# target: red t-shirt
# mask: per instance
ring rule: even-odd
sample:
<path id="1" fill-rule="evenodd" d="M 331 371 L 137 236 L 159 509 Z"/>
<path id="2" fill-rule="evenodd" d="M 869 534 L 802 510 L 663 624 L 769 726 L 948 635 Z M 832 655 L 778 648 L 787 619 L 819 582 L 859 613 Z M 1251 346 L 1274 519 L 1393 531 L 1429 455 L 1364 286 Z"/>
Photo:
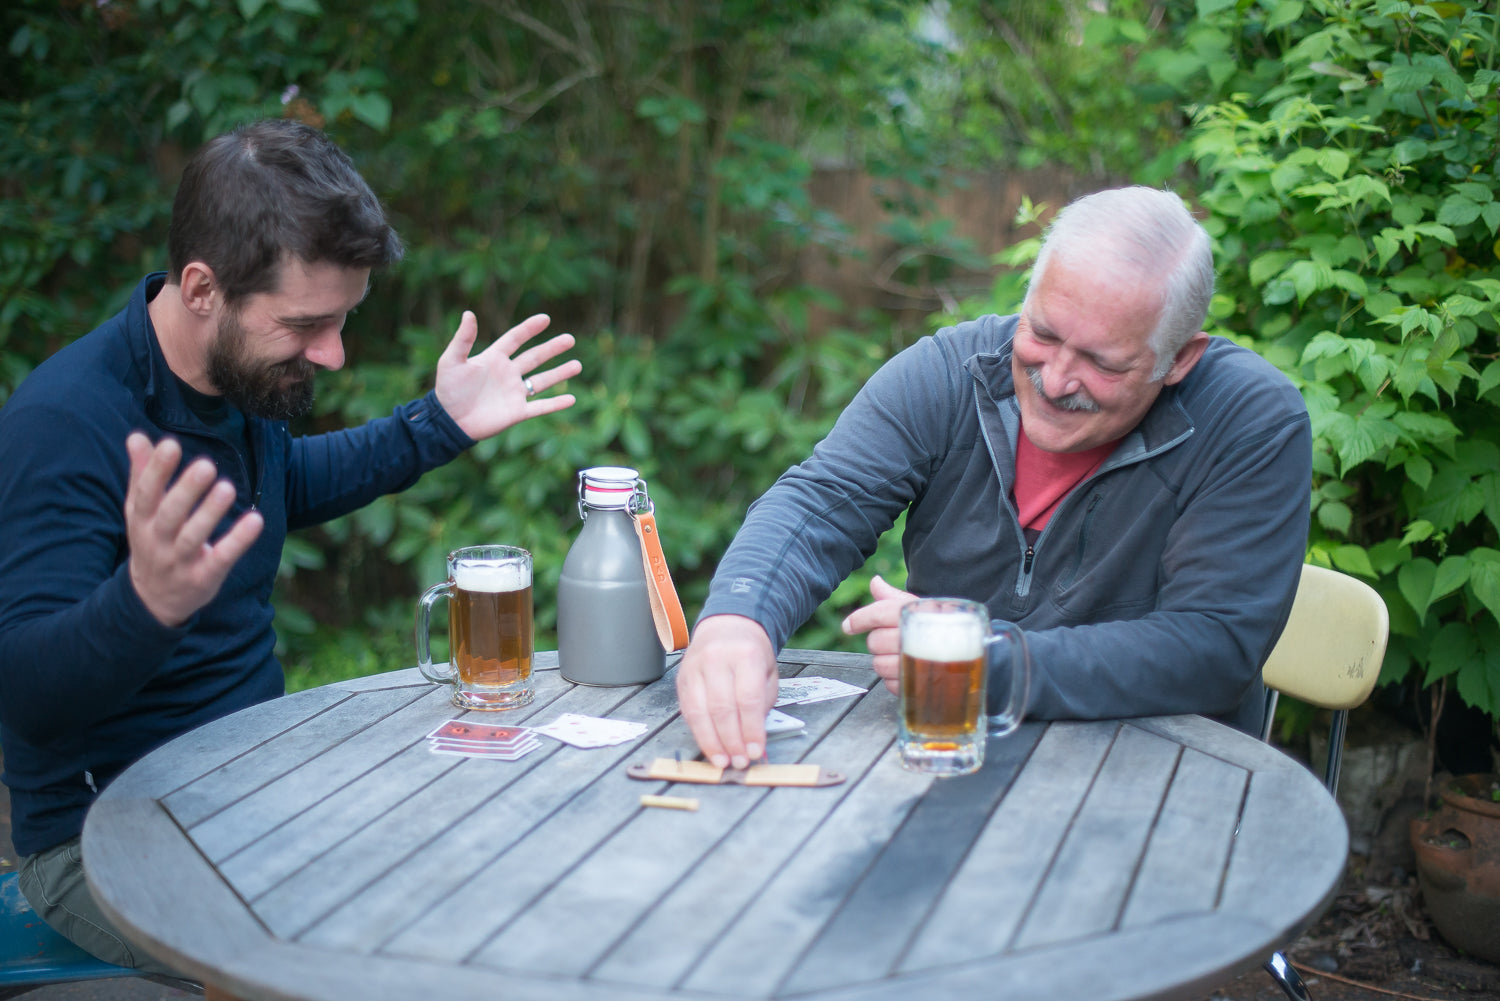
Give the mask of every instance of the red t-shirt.
<path id="1" fill-rule="evenodd" d="M 1043 530 L 1062 499 L 1080 483 L 1096 472 L 1114 449 L 1117 442 L 1110 442 L 1082 452 L 1058 453 L 1041 450 L 1031 443 L 1023 429 L 1018 436 L 1014 495 L 1023 528 L 1038 531 Z"/>

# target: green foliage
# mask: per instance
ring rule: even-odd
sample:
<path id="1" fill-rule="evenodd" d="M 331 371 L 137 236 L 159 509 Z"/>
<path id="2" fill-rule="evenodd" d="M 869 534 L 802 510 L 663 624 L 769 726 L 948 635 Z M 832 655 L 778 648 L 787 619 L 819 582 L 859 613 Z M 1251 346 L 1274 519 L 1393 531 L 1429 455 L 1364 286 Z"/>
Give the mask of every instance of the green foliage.
<path id="1" fill-rule="evenodd" d="M 298 431 L 334 428 L 369 419 L 428 389 L 434 365 L 465 307 L 476 310 L 486 339 L 534 311 L 552 314 L 554 330 L 575 332 L 586 375 L 572 386 L 578 406 L 485 443 L 408 491 L 288 541 L 275 600 L 284 661 L 295 676 L 306 663 L 400 666 L 414 595 L 442 574 L 443 554 L 459 544 L 496 540 L 524 545 L 536 555 L 540 644 L 548 644 L 556 576 L 577 526 L 575 472 L 600 462 L 635 465 L 649 481 L 673 566 L 691 615 L 749 502 L 810 449 L 863 382 L 904 338 L 882 315 L 846 315 L 836 296 L 800 281 L 802 255 L 848 253 L 845 223 L 810 202 L 811 150 L 851 145 L 898 191 L 931 192 L 939 176 L 922 156 L 931 147 L 893 109 L 892 62 L 879 42 L 902 33 L 908 11 L 886 0 L 609 5 L 317 0 L 112 0 L 102 3 L 19 1 L 0 12 L 8 60 L 0 94 L 0 403 L 33 365 L 119 308 L 142 273 L 165 267 L 165 226 L 177 171 L 192 148 L 237 123 L 268 115 L 292 115 L 329 130 L 382 196 L 410 251 L 400 267 L 381 277 L 345 333 L 349 367 L 321 378 L 318 410 Z M 894 201 L 897 226 L 939 256 L 951 240 L 916 199 Z M 814 637 L 832 636 L 841 610 L 831 606 L 812 627 Z"/>
<path id="2" fill-rule="evenodd" d="M 648 480 L 679 588 L 690 615 L 701 605 L 716 560 L 754 498 L 808 451 L 897 340 L 882 317 L 864 317 L 881 335 L 829 326 L 841 307 L 836 297 L 797 281 L 795 260 L 815 248 L 839 253 L 845 227 L 809 200 L 810 162 L 789 122 L 811 105 L 831 128 L 857 112 L 872 88 L 850 46 L 857 22 L 823 19 L 821 3 L 798 8 L 757 4 L 706 5 L 690 15 L 669 4 L 640 11 L 578 7 L 544 12 L 496 3 L 418 26 L 408 73 L 432 84 L 397 101 L 388 147 L 371 153 L 367 173 L 403 219 L 413 252 L 378 297 L 403 318 L 400 353 L 375 348 L 332 380 L 324 405 L 347 419 L 379 414 L 414 392 L 408 373 L 429 371 L 463 304 L 473 304 L 488 331 L 538 309 L 554 316 L 553 329 L 574 331 L 585 376 L 566 388 L 579 397 L 573 409 L 487 442 L 409 491 L 326 528 L 320 544 L 337 579 L 372 548 L 406 569 L 407 591 L 440 578 L 446 550 L 480 540 L 522 544 L 536 556 L 539 645 L 550 645 L 557 575 L 577 528 L 576 471 L 595 464 L 630 464 Z M 431 53 L 452 42 L 456 26 L 465 56 L 433 73 Z M 296 605 L 316 599 L 293 577 L 284 587 Z M 391 619 L 404 600 L 393 596 L 377 618 Z M 839 614 L 833 607 L 820 615 L 824 635 Z M 360 614 L 349 606 L 335 620 Z"/>
<path id="3" fill-rule="evenodd" d="M 1494 197 L 1500 115 L 1500 41 L 1492 5 L 1475 2 L 1417 4 L 1388 0 L 1199 0 L 1200 14 L 1175 65 L 1182 92 L 1198 95 L 1191 134 L 1193 155 L 1205 178 L 1200 198 L 1218 245 L 1220 288 L 1215 314 L 1223 330 L 1274 360 L 1301 388 L 1314 422 L 1315 472 L 1310 559 L 1372 580 L 1391 609 L 1392 638 L 1381 681 L 1452 679 L 1465 703 L 1500 715 L 1500 360 L 1495 313 L 1500 304 L 1500 204 Z"/>
<path id="4" fill-rule="evenodd" d="M 417 15 L 414 0 L 361 4 L 356 22 L 349 4 L 338 35 L 317 30 L 335 8 L 306 0 L 242 0 L 235 9 L 203 0 L 146 0 L 88 3 L 18 0 L 0 9 L 0 44 L 4 44 L 6 72 L 0 76 L 0 403 L 34 364 L 121 307 L 142 273 L 165 266 L 165 230 L 175 172 L 187 150 L 239 121 L 290 111 L 329 121 L 336 139 L 348 140 L 347 127 L 383 126 L 386 77 L 373 67 Z M 302 92 L 309 92 L 328 110 L 318 113 Z"/>
<path id="5" fill-rule="evenodd" d="M 1090 177 L 1160 185 L 1175 173 L 1181 162 L 1183 114 L 1172 88 L 1162 83 L 1163 63 L 1178 57 L 1177 42 L 1189 13 L 1185 6 L 1116 0 L 1107 4 L 1032 4 L 952 3 L 949 21 L 955 40 L 949 57 L 953 129 L 969 155 L 977 155 L 988 162 L 1054 170 L 1061 166 Z"/>
<path id="6" fill-rule="evenodd" d="M 1042 241 L 1043 217 L 1050 207 L 1045 204 L 1035 204 L 1024 195 L 1013 220 L 1018 230 L 1029 231 L 1034 234 L 1018 240 L 995 257 L 995 262 L 1000 268 L 994 282 L 985 295 L 961 303 L 953 312 L 939 315 L 937 322 L 948 326 L 969 317 L 990 313 L 1005 315 L 1020 312 L 1031 273 L 1030 267 L 1039 254 Z"/>
<path id="7" fill-rule="evenodd" d="M 1491 7 L 1477 2 L 1413 4 L 1389 0 L 1198 0 L 1198 16 L 1163 46 L 1153 46 L 1132 63 L 1141 94 L 1169 87 L 1193 112 L 1186 147 L 1166 142 L 1166 155 L 1189 155 L 1202 180 L 1186 194 L 1198 203 L 1217 242 L 1218 290 L 1209 314 L 1215 331 L 1254 348 L 1280 366 L 1301 390 L 1313 419 L 1315 448 L 1310 560 L 1364 577 L 1378 587 L 1391 613 L 1392 633 L 1381 681 L 1424 685 L 1448 678 L 1466 702 L 1500 718 L 1500 354 L 1495 313 L 1500 303 L 1500 205 L 1493 194 L 1500 146 L 1500 31 Z M 1020 305 L 1037 240 L 1017 242 L 996 260 L 1004 266 L 987 296 L 940 318 L 944 323 L 980 311 L 1012 312 Z M 1017 225 L 1036 223 L 1044 208 L 1022 203 Z M 1130 179 L 1156 184 L 1159 160 Z"/>
<path id="8" fill-rule="evenodd" d="M 428 388 L 435 362 L 465 307 L 476 310 L 486 339 L 535 311 L 578 336 L 577 407 L 485 443 L 404 493 L 288 541 L 274 604 L 292 686 L 409 663 L 410 608 L 421 587 L 441 577 L 445 551 L 468 542 L 516 542 L 536 555 L 540 644 L 548 644 L 557 574 L 577 527 L 575 472 L 600 462 L 635 465 L 649 481 L 672 565 L 690 616 L 748 504 L 808 451 L 875 368 L 914 335 L 883 313 L 858 313 L 802 277 L 809 257 L 852 254 L 849 225 L 810 199 L 814 164 L 830 161 L 871 174 L 890 217 L 883 233 L 907 262 L 892 280 L 922 283 L 974 256 L 930 206 L 958 170 L 1062 163 L 1097 176 L 1163 178 L 1177 168 L 1180 116 L 1159 67 L 1185 26 L 1180 14 L 1128 0 L 1102 14 L 1080 2 L 1015 8 L 969 0 L 931 8 L 888 0 L 714 0 L 700 4 L 410 0 L 16 0 L 0 9 L 8 72 L 0 76 L 0 403 L 32 366 L 118 309 L 142 273 L 164 267 L 168 203 L 184 158 L 207 138 L 253 117 L 288 114 L 327 129 L 383 197 L 409 252 L 375 287 L 346 330 L 347 369 L 321 378 L 318 409 L 299 431 L 367 421 Z M 872 574 L 903 582 L 898 527 L 792 642 L 860 647 L 838 635 L 838 619 L 866 596 Z M 1219 50 L 1195 41 L 1200 60 Z"/>

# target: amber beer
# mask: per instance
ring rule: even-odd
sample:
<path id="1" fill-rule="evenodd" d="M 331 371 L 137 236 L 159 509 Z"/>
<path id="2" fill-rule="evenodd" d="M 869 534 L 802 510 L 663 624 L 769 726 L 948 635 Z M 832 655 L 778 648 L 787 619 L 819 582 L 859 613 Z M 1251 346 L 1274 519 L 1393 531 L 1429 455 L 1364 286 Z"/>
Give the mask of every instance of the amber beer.
<path id="1" fill-rule="evenodd" d="M 453 581 L 454 591 L 449 603 L 451 653 L 461 686 L 481 693 L 489 689 L 503 689 L 530 678 L 532 667 L 533 637 L 533 598 L 530 574 L 518 565 L 476 562 L 457 565 Z"/>
<path id="2" fill-rule="evenodd" d="M 951 744 L 971 736 L 978 728 L 977 717 L 982 715 L 984 662 L 982 655 L 965 660 L 926 659 L 903 652 L 901 670 L 903 717 L 908 730 L 921 736 L 927 746 Z"/>
<path id="3" fill-rule="evenodd" d="M 900 712 L 900 751 L 903 764 L 912 769 L 950 775 L 972 772 L 982 765 L 986 730 L 986 637 L 990 628 L 983 606 L 956 599 L 924 599 L 907 606 L 901 614 Z"/>
<path id="4" fill-rule="evenodd" d="M 529 704 L 534 696 L 532 673 L 534 627 L 531 554 L 522 549 L 504 546 L 477 546 L 456 550 L 447 557 L 448 580 L 427 590 L 418 602 L 415 632 L 419 669 L 431 682 L 452 686 L 452 703 L 466 709 L 507 709 Z M 429 630 L 432 604 L 445 597 L 449 602 L 449 663 L 432 663 Z"/>

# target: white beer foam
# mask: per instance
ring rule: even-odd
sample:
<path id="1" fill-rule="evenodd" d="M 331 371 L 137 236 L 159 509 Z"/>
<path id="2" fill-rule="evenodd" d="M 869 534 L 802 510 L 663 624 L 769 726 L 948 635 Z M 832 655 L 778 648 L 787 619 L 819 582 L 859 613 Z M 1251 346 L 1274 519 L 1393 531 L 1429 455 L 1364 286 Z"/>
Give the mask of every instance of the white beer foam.
<path id="1" fill-rule="evenodd" d="M 903 619 L 901 627 L 901 644 L 904 653 L 915 658 L 944 662 L 968 660 L 983 655 L 985 628 L 983 623 L 974 617 L 935 612 L 912 612 Z"/>
<path id="2" fill-rule="evenodd" d="M 461 590 L 484 593 L 496 593 L 522 590 L 531 584 L 531 575 L 524 565 L 511 563 L 464 562 L 454 568 L 454 586 Z"/>

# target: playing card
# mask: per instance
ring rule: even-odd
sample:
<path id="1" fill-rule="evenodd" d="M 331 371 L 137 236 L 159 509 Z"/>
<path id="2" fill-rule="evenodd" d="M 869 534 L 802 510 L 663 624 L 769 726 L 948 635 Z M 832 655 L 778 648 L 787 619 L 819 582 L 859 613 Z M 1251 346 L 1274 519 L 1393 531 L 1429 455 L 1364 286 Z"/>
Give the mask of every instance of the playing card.
<path id="1" fill-rule="evenodd" d="M 543 726 L 533 728 L 535 732 L 583 748 L 593 748 L 622 743 L 636 738 L 648 729 L 646 724 L 619 720 L 607 719 L 576 714 L 563 714 L 555 720 Z"/>
<path id="2" fill-rule="evenodd" d="M 433 753 L 505 761 L 517 760 L 542 746 L 542 742 L 533 736 L 520 744 L 504 749 L 479 749 L 470 744 L 456 745 L 450 742 L 438 740 L 428 741 L 429 748 Z"/>
<path id="3" fill-rule="evenodd" d="M 441 739 L 429 740 L 429 744 L 443 746 L 451 750 L 467 750 L 479 753 L 503 753 L 536 741 L 537 737 L 528 733 L 525 737 L 517 741 L 502 743 L 491 743 L 476 741 L 461 741 Z"/>
<path id="4" fill-rule="evenodd" d="M 805 722 L 775 709 L 768 712 L 765 722 L 766 733 L 769 740 L 798 735 L 805 727 Z"/>
<path id="5" fill-rule="evenodd" d="M 802 676 L 802 677 L 782 679 L 778 682 L 778 696 L 775 706 L 781 706 L 791 704 L 805 704 L 866 693 L 865 689 L 831 678 Z"/>
<path id="6" fill-rule="evenodd" d="M 531 731 L 527 728 L 461 720 L 447 720 L 428 735 L 429 740 L 463 741 L 482 747 L 505 747 L 515 745 L 531 736 Z"/>
<path id="7" fill-rule="evenodd" d="M 866 689 L 834 679 L 824 678 L 812 679 L 819 683 L 811 694 L 801 700 L 800 704 L 808 704 L 840 698 L 866 694 Z"/>
<path id="8" fill-rule="evenodd" d="M 782 706 L 799 702 L 812 691 L 811 678 L 783 678 L 778 681 L 778 695 L 775 706 Z"/>
<path id="9" fill-rule="evenodd" d="M 509 750 L 513 747 L 519 747 L 525 744 L 537 743 L 537 735 L 527 731 L 515 740 L 508 740 L 503 743 L 492 743 L 482 740 L 452 740 L 446 737 L 428 737 L 428 744 L 441 744 L 445 747 L 466 747 L 470 750 Z"/>

